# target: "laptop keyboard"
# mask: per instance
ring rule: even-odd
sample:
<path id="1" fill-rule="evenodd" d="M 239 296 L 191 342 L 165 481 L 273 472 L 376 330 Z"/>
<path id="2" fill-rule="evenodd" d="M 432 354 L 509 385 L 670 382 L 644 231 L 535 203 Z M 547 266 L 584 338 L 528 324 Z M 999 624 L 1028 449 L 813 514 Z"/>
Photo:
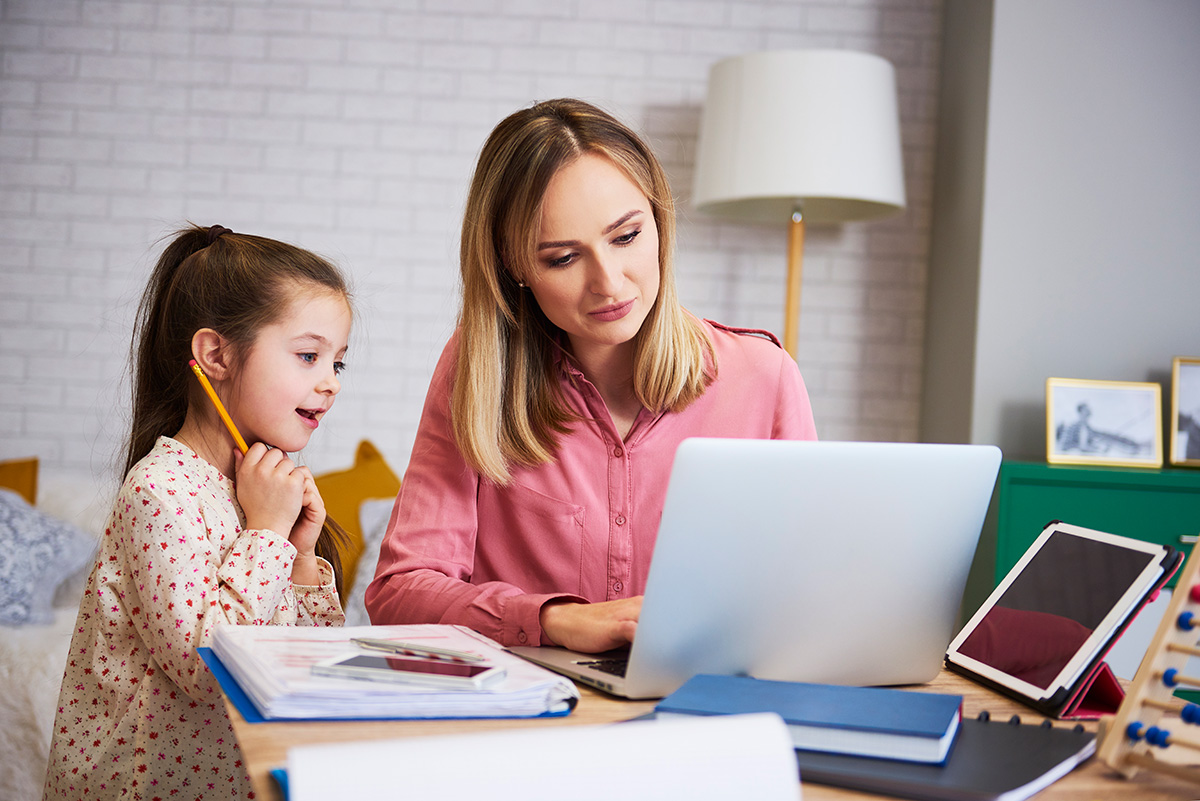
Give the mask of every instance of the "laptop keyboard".
<path id="1" fill-rule="evenodd" d="M 593 668 L 619 677 L 625 677 L 628 664 L 628 658 L 627 657 L 597 659 L 593 660 L 585 660 L 577 661 L 576 664 L 580 666 Z"/>

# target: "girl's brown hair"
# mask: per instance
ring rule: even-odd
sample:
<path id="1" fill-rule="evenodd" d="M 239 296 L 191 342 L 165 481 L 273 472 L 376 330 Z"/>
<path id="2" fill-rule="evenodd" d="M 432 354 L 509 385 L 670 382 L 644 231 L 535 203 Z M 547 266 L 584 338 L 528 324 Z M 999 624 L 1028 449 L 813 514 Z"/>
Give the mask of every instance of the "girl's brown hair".
<path id="1" fill-rule="evenodd" d="M 604 156 L 622 170 L 649 199 L 659 238 L 660 291 L 635 340 L 634 389 L 642 405 L 655 411 L 682 409 L 702 394 L 714 377 L 712 345 L 701 323 L 682 309 L 676 294 L 673 257 L 675 224 L 674 202 L 666 175 L 652 151 L 632 130 L 599 108 L 573 98 L 542 102 L 508 116 L 492 131 L 481 152 L 467 199 L 460 244 L 463 296 L 459 322 L 459 350 L 451 401 L 453 425 L 458 446 L 468 464 L 495 483 L 507 483 L 512 465 L 531 466 L 553 460 L 559 435 L 567 432 L 574 417 L 559 395 L 553 371 L 559 332 L 519 283 L 532 273 L 543 197 L 554 174 L 586 153 Z"/>
<path id="2" fill-rule="evenodd" d="M 123 471 L 127 474 L 153 447 L 159 436 L 174 436 L 183 425 L 190 402 L 208 402 L 188 365 L 194 332 L 210 327 L 231 344 L 235 359 L 243 357 L 263 327 L 278 321 L 298 293 L 314 290 L 335 293 L 349 301 L 349 288 L 340 271 L 330 262 L 306 250 L 268 238 L 234 233 L 217 225 L 207 229 L 194 225 L 176 232 L 155 265 L 137 311 L 132 346 L 132 421 Z M 342 571 L 338 548 L 349 540 L 343 529 L 328 518 L 316 545 L 316 553 L 331 563 L 339 593 L 342 588 Z"/>

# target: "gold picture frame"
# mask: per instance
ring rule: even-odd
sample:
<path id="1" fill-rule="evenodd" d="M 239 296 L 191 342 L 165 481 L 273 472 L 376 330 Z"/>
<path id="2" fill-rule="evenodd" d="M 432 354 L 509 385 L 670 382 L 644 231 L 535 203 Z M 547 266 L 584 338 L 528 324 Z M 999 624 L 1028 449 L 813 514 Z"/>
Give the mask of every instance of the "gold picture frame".
<path id="1" fill-rule="evenodd" d="M 1172 392 L 1169 461 L 1172 465 L 1189 466 L 1200 466 L 1200 357 L 1174 357 L 1172 371 Z"/>
<path id="2" fill-rule="evenodd" d="M 1162 386 L 1156 382 L 1103 381 L 1052 377 L 1046 381 L 1046 424 L 1047 462 L 1053 464 L 1077 464 L 1157 468 L 1163 465 Z"/>

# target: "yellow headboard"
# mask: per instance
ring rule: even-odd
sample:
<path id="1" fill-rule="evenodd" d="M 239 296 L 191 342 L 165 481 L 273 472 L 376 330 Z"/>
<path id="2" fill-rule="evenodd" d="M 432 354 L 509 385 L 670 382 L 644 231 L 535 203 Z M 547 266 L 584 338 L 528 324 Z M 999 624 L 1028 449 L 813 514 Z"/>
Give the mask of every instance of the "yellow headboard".
<path id="1" fill-rule="evenodd" d="M 314 477 L 328 514 L 350 535 L 350 543 L 340 554 L 342 562 L 344 582 L 344 593 L 347 598 L 356 578 L 357 564 L 365 546 L 361 527 L 359 506 L 367 499 L 395 498 L 400 489 L 400 480 L 387 464 L 382 455 L 369 440 L 359 442 L 353 466 L 343 471 L 333 472 Z"/>

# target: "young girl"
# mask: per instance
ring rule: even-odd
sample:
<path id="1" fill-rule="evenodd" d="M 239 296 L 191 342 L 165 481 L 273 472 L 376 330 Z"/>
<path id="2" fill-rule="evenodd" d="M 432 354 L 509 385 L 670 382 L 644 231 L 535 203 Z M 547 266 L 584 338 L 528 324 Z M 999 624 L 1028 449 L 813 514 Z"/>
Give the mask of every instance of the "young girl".
<path id="1" fill-rule="evenodd" d="M 45 799 L 253 798 L 249 781 L 217 684 L 195 650 L 209 643 L 216 624 L 340 626 L 344 618 L 336 587 L 340 571 L 320 496 L 309 471 L 285 456 L 304 447 L 337 396 L 352 316 L 345 281 L 334 266 L 312 254 L 286 244 L 213 226 L 180 231 L 161 256 L 142 299 L 134 338 L 133 419 L 123 482 L 82 600 L 59 699 L 45 792 Z M 250 448 L 243 456 L 188 364 L 193 358 L 204 371 Z"/>

